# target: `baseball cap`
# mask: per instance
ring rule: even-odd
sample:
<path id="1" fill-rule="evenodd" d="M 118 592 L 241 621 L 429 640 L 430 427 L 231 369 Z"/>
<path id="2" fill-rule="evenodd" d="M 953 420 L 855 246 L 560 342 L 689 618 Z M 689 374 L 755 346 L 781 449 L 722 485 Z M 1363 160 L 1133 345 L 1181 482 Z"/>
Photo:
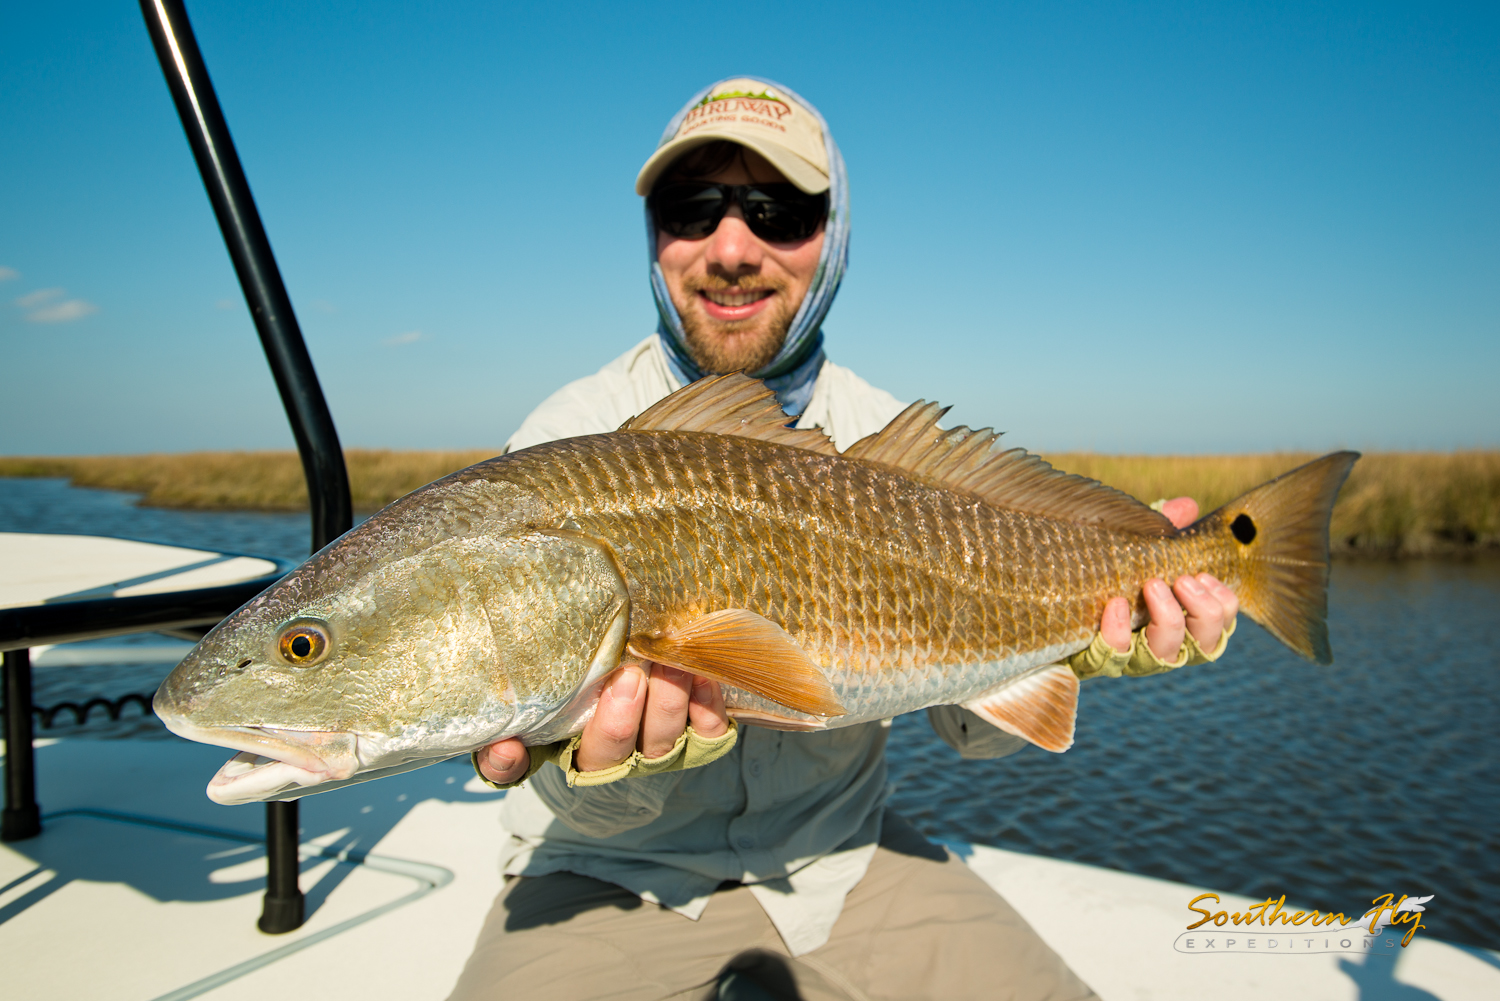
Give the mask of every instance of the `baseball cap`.
<path id="1" fill-rule="evenodd" d="M 819 118 L 807 108 L 775 88 L 760 81 L 738 78 L 717 83 L 698 104 L 687 112 L 674 136 L 660 146 L 642 168 L 635 183 L 636 194 L 648 195 L 657 180 L 675 159 L 692 149 L 717 140 L 727 140 L 748 147 L 763 156 L 799 189 L 813 195 L 830 189 L 828 157 Z"/>

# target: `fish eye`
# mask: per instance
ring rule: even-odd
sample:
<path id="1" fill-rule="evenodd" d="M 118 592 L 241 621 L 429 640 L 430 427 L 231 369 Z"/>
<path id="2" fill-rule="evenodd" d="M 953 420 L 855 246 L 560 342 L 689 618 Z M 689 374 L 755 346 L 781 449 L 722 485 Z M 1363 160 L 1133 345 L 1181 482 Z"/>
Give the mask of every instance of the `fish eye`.
<path id="1" fill-rule="evenodd" d="M 306 622 L 297 622 L 284 627 L 278 637 L 278 650 L 282 659 L 289 664 L 300 667 L 311 666 L 322 659 L 329 647 L 329 636 L 326 628 L 319 624 Z"/>

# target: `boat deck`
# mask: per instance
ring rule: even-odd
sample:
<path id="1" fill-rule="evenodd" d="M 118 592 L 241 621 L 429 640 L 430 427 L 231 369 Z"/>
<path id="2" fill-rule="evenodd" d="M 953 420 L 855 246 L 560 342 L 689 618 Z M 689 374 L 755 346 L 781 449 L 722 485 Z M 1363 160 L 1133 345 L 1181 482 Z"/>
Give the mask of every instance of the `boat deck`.
<path id="1" fill-rule="evenodd" d="M 451 988 L 501 881 L 495 863 L 501 795 L 474 780 L 466 762 L 449 763 L 303 800 L 303 887 L 311 916 L 302 930 L 275 938 L 255 931 L 265 870 L 261 809 L 216 807 L 202 789 L 225 756 L 224 750 L 173 740 L 70 739 L 37 741 L 38 789 L 46 820 L 42 836 L 0 847 L 0 952 L 6 997 L 35 999 L 255 999 L 280 996 L 441 999 Z M 1410 947 L 1363 955 L 1188 954 L 1175 950 L 1199 888 L 982 846 L 954 846 L 983 877 L 1001 891 L 1104 999 L 1303 998 L 1349 999 L 1500 998 L 1500 955 L 1417 937 Z M 1223 895 L 1230 911 L 1253 901 Z"/>

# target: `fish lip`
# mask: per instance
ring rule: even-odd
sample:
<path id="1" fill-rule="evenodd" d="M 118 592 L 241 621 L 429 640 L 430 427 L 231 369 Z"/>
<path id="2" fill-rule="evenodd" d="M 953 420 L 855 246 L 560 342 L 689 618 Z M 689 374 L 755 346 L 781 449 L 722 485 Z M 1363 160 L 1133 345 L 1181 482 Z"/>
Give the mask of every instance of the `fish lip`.
<path id="1" fill-rule="evenodd" d="M 217 803 L 232 805 L 278 798 L 270 793 L 351 778 L 359 769 L 358 736 L 352 732 L 300 730 L 267 726 L 200 726 L 177 716 L 162 715 L 163 722 L 173 733 L 197 742 L 226 747 L 239 752 L 226 762 L 210 782 L 206 794 Z"/>

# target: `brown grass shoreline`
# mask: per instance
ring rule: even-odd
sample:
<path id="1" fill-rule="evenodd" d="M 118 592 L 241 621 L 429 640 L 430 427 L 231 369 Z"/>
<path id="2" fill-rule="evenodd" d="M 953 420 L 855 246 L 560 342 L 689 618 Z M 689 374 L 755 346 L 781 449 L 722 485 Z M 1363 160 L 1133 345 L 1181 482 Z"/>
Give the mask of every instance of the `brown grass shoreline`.
<path id="1" fill-rule="evenodd" d="M 1372 453 L 1358 462 L 1335 507 L 1332 532 L 1335 552 L 1352 555 L 1411 556 L 1461 554 L 1500 549 L 1500 450 L 1476 450 L 1445 453 Z M 295 511 L 305 509 L 307 501 L 300 463 L 292 452 L 202 452 L 132 456 L 0 458 L 0 477 L 67 477 L 74 485 L 140 493 L 143 506 L 205 510 Z M 1083 453 L 1059 453 L 1046 456 L 1055 466 L 1104 481 L 1148 502 L 1163 497 L 1190 495 L 1208 511 L 1258 484 L 1315 457 L 1311 452 L 1223 456 L 1118 456 Z M 346 452 L 356 510 L 373 511 L 423 484 L 495 454 L 488 451 L 402 451 L 354 449 Z"/>

